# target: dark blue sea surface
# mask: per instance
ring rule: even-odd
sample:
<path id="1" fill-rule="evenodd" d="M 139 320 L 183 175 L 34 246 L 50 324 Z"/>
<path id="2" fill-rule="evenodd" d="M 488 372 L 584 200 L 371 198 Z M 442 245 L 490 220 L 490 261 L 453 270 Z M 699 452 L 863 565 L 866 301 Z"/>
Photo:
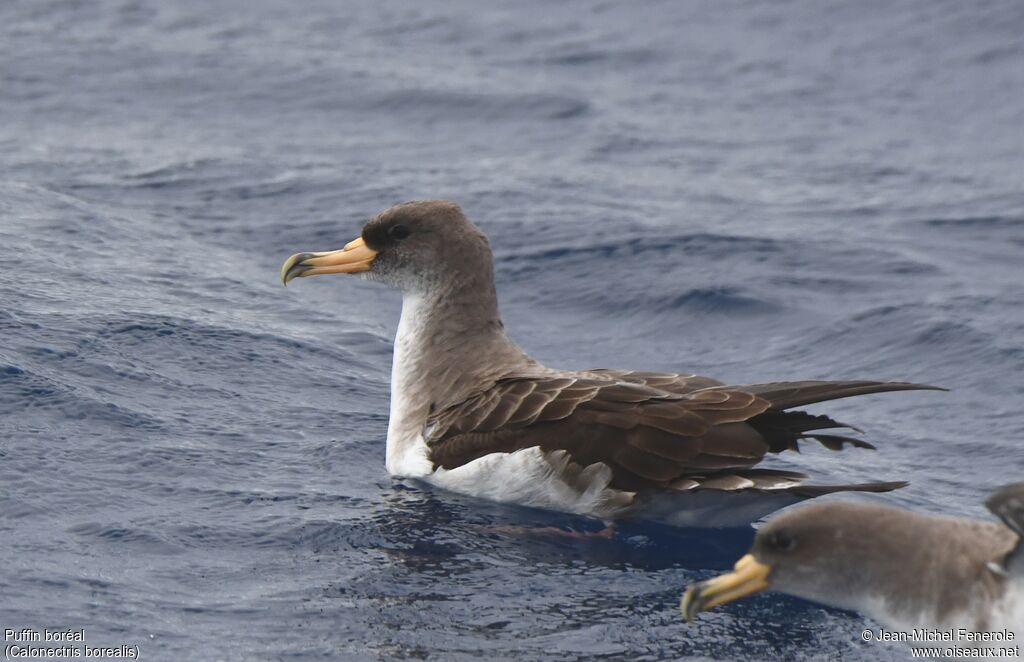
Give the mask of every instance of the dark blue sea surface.
<path id="1" fill-rule="evenodd" d="M 700 373 L 739 383 L 804 378 L 906 379 L 947 386 L 952 392 L 896 393 L 831 403 L 820 410 L 863 427 L 879 451 L 815 449 L 770 459 L 770 466 L 806 470 L 822 481 L 910 480 L 911 487 L 876 499 L 922 510 L 985 517 L 981 501 L 993 487 L 1024 477 L 1024 8 L 1021 2 L 676 2 L 370 2 L 235 0 L 6 0 L 0 4 L 0 539 L 0 628 L 83 628 L 89 645 L 135 645 L 148 660 L 419 659 L 904 659 L 906 648 L 860 642 L 866 618 L 770 593 L 716 610 L 690 625 L 681 621 L 677 603 L 685 584 L 730 566 L 750 542 L 750 531 L 693 532 L 633 523 L 614 540 L 565 540 L 510 534 L 500 527 L 551 525 L 596 531 L 598 522 L 460 498 L 391 479 L 383 469 L 391 343 L 400 307 L 399 293 L 351 278 L 319 278 L 280 287 L 279 266 L 294 251 L 339 248 L 376 212 L 400 200 L 453 197 L 492 238 L 505 324 L 525 349 L 554 366 L 643 368 Z"/>

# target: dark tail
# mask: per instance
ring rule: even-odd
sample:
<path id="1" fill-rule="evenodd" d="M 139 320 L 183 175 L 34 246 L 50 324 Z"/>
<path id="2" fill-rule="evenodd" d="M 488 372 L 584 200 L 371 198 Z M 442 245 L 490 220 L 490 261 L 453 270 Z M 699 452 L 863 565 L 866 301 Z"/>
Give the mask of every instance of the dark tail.
<path id="1" fill-rule="evenodd" d="M 904 382 L 850 381 L 802 381 L 798 382 L 780 382 L 743 386 L 742 389 L 768 401 L 771 405 L 767 411 L 750 419 L 748 423 L 755 427 L 769 443 L 770 451 L 777 453 L 786 450 L 799 451 L 799 440 L 804 439 L 813 439 L 829 449 L 837 451 L 848 445 L 861 448 L 874 449 L 872 444 L 850 436 L 821 433 L 817 431 L 838 428 L 847 428 L 860 431 L 857 427 L 836 421 L 825 415 L 813 415 L 800 411 L 784 411 L 793 407 L 860 395 L 893 391 L 914 390 L 947 390 L 940 387 Z"/>

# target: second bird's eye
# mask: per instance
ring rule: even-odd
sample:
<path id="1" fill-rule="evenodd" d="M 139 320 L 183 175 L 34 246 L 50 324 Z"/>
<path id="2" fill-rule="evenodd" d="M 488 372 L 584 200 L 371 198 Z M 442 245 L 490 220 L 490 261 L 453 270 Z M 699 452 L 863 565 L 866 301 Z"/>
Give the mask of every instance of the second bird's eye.
<path id="1" fill-rule="evenodd" d="M 778 531 L 769 535 L 767 539 L 768 545 L 776 550 L 783 551 L 790 551 L 794 549 L 796 545 L 796 542 L 792 536 L 784 531 Z"/>
<path id="2" fill-rule="evenodd" d="M 396 240 L 402 240 L 409 236 L 410 232 L 408 228 L 400 223 L 392 226 L 387 230 L 390 237 Z"/>

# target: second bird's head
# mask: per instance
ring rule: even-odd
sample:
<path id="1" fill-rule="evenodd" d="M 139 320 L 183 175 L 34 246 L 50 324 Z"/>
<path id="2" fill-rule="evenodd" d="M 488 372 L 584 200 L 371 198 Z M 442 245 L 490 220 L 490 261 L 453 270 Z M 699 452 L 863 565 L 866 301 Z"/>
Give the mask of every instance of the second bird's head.
<path id="1" fill-rule="evenodd" d="M 335 273 L 359 274 L 368 279 L 385 283 L 409 293 L 423 293 L 465 286 L 475 280 L 493 278 L 491 250 L 486 237 L 465 215 L 456 203 L 446 200 L 424 200 L 404 203 L 388 208 L 366 223 L 360 236 L 339 250 L 297 253 L 286 260 L 280 273 L 285 284 L 296 278 Z"/>

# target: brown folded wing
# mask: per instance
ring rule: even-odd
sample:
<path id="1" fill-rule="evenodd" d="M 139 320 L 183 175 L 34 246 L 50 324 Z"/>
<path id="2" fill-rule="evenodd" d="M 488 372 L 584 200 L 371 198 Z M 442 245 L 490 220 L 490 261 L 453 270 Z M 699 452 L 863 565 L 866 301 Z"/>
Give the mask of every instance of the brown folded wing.
<path id="1" fill-rule="evenodd" d="M 801 382 L 746 386 L 726 386 L 709 378 L 672 374 L 599 370 L 541 376 L 509 376 L 459 403 L 432 414 L 424 432 L 434 466 L 453 469 L 488 454 L 537 447 L 547 451 L 563 450 L 581 467 L 602 462 L 612 470 L 613 486 L 630 491 L 656 487 L 740 489 L 767 478 L 751 470 L 768 453 L 797 448 L 798 439 L 813 438 L 835 451 L 848 444 L 871 448 L 865 441 L 837 435 L 809 434 L 810 431 L 845 426 L 824 416 L 780 411 L 783 407 L 871 392 L 922 388 L 913 384 L 873 382 Z M 780 480 L 791 481 L 801 476 L 787 472 Z"/>

